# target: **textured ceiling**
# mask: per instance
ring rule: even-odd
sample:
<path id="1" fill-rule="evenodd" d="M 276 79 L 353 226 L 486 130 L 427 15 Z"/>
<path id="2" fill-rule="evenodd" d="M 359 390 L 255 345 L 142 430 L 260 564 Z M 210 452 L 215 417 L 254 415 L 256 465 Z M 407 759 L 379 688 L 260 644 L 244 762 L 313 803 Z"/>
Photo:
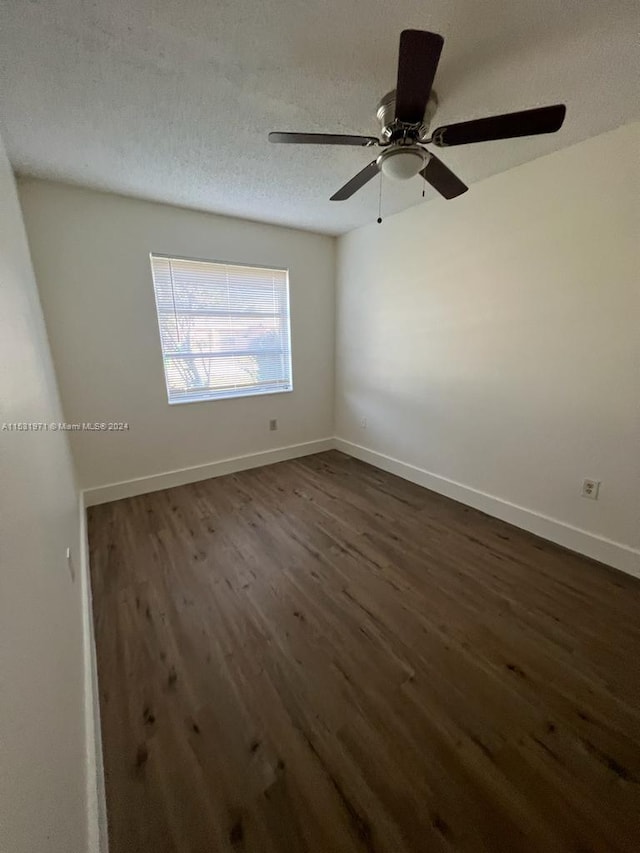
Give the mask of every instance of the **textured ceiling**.
<path id="1" fill-rule="evenodd" d="M 375 110 L 378 99 L 395 84 L 398 37 L 403 28 L 431 29 L 446 36 L 435 87 L 441 101 L 435 125 L 561 101 L 569 108 L 564 128 L 556 135 L 442 150 L 442 159 L 472 186 L 477 180 L 640 117 L 638 29 L 639 15 L 637 0 L 363 0 L 219 0 L 4 0 L 0 14 L 0 119 L 11 162 L 19 172 L 180 205 L 337 234 L 377 218 L 379 182 L 375 180 L 349 202 L 329 202 L 329 196 L 373 157 L 371 149 L 271 146 L 266 140 L 268 130 L 378 133 Z M 402 184 L 384 181 L 382 211 L 388 213 L 421 202 L 422 182 L 418 179 Z"/>

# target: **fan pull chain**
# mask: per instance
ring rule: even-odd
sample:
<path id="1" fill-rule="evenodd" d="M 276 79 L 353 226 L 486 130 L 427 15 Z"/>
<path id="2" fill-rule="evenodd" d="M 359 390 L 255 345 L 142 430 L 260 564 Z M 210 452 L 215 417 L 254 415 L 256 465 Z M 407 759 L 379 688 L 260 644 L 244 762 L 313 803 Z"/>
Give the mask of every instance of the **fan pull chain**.
<path id="1" fill-rule="evenodd" d="M 426 178 L 423 173 L 422 178 L 423 176 L 423 182 L 422 195 L 423 199 L 425 197 L 426 183 Z"/>
<path id="2" fill-rule="evenodd" d="M 379 205 L 377 223 L 380 224 L 382 223 L 381 209 L 382 205 L 382 180 L 383 178 L 382 171 L 380 171 L 379 194 Z"/>

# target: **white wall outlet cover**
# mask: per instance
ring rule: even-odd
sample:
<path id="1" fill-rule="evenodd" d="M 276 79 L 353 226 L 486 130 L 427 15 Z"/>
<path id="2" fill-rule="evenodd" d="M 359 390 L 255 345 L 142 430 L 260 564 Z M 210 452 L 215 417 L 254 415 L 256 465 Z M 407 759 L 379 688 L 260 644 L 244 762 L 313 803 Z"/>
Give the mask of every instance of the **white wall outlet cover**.
<path id="1" fill-rule="evenodd" d="M 367 419 L 364 417 L 360 419 L 360 426 L 362 429 L 366 429 L 367 427 Z"/>
<path id="2" fill-rule="evenodd" d="M 598 498 L 599 489 L 600 485 L 600 481 L 595 480 L 591 479 L 584 479 L 582 486 L 582 496 L 588 498 L 595 500 Z"/>

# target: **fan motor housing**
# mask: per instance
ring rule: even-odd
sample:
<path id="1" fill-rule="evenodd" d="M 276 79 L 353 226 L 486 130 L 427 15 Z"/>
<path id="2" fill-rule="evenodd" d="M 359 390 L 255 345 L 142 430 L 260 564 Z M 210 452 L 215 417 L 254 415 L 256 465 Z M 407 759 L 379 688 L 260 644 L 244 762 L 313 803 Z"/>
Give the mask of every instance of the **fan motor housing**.
<path id="1" fill-rule="evenodd" d="M 418 125 L 407 125 L 397 121 L 395 117 L 396 99 L 396 89 L 387 93 L 379 102 L 376 114 L 381 127 L 381 137 L 388 142 L 407 136 L 418 141 L 422 141 L 428 139 L 428 131 L 438 106 L 438 100 L 436 92 L 432 90 L 427 104 L 422 122 Z"/>

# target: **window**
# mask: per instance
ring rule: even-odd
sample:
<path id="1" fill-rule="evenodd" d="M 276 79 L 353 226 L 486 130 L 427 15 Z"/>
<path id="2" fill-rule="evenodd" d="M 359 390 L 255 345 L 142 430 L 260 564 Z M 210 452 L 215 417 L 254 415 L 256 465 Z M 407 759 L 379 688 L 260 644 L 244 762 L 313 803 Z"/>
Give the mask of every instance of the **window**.
<path id="1" fill-rule="evenodd" d="M 288 280 L 287 270 L 169 257 L 152 253 L 151 263 L 169 404 L 290 391 L 292 387 Z"/>

